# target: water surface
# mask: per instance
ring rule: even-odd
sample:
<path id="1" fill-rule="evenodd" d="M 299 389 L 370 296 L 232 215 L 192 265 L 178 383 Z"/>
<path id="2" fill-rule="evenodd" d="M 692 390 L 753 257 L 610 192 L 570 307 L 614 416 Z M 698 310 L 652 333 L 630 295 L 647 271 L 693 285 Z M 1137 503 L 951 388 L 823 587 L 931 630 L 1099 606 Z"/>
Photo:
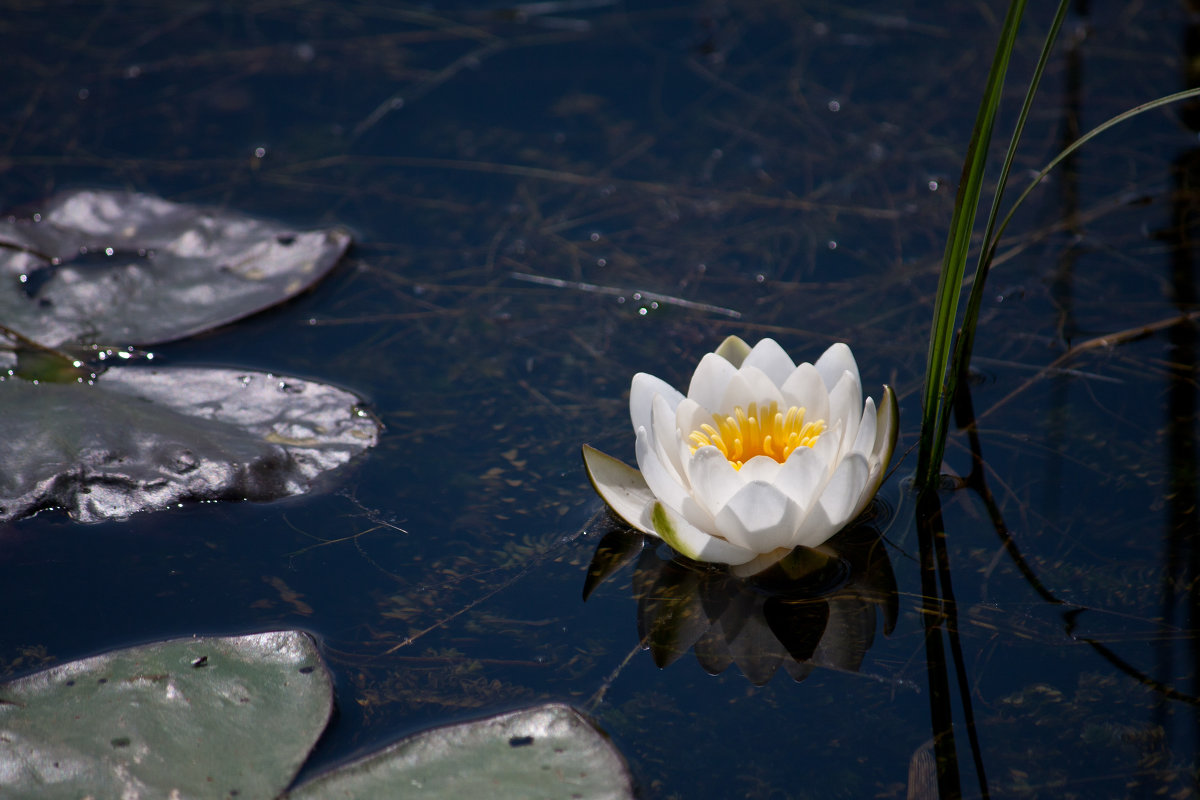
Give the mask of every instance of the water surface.
<path id="1" fill-rule="evenodd" d="M 346 225 L 357 246 L 334 275 L 294 302 L 200 337 L 154 348 L 162 363 L 256 368 L 332 382 L 362 394 L 387 427 L 379 446 L 313 495 L 271 504 L 200 505 L 83 527 L 52 511 L 0 528 L 0 671 L 11 673 L 161 636 L 299 627 L 317 634 L 338 680 L 339 720 L 314 757 L 317 769 L 414 730 L 544 700 L 564 700 L 590 712 L 628 756 L 646 798 L 931 797 L 923 778 L 938 713 L 950 713 L 963 795 L 1005 797 L 1195 796 L 1198 786 L 1195 326 L 1195 277 L 1196 127 L 1186 108 L 1151 113 L 1095 141 L 1037 192 L 1016 219 L 988 286 L 971 392 L 979 430 L 978 462 L 964 433 L 951 439 L 947 468 L 980 480 L 942 495 L 956 647 L 930 662 L 914 503 L 901 482 L 914 468 L 920 385 L 937 270 L 963 152 L 1002 10 L 1001 3 L 607 3 L 406 5 L 272 1 L 243 6 L 14 2 L 0 30 L 11 78 L 0 87 L 0 154 L 6 207 L 29 208 L 59 189 L 83 186 L 126 188 L 273 217 L 299 226 Z M 636 370 L 685 386 L 696 360 L 730 334 L 776 337 L 797 359 L 813 360 L 834 339 L 853 346 L 869 393 L 896 386 L 903 424 L 896 469 L 880 494 L 886 552 L 898 585 L 896 630 L 876 637 L 858 672 L 817 667 L 799 683 L 783 670 L 758 687 L 735 664 L 714 677 L 690 654 L 661 669 L 639 643 L 638 597 L 649 562 L 623 567 L 581 601 L 585 574 L 604 527 L 578 457 L 583 442 L 632 461 L 626 392 Z M 1135 104 L 1189 86 L 1188 19 L 1179 8 L 1097 3 L 1068 22 L 1018 163 L 1020 185 L 1074 135 Z M 1049 15 L 1035 8 L 1017 54 L 1007 130 Z M 950 696 L 933 691 L 939 669 L 949 675 Z"/>

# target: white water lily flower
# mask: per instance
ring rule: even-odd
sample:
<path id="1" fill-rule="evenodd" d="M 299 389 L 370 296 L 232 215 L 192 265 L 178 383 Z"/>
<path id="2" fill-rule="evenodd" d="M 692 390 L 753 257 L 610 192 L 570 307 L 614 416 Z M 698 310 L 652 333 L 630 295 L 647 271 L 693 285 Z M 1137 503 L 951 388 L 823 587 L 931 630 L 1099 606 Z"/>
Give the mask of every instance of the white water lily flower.
<path id="1" fill-rule="evenodd" d="M 752 574 L 780 559 L 798 545 L 817 547 L 865 510 L 878 489 L 894 450 L 899 424 L 894 392 L 885 385 L 879 409 L 870 396 L 864 402 L 858 368 L 849 346 L 834 343 L 815 363 L 795 364 L 778 343 L 766 337 L 753 347 L 732 335 L 697 365 L 686 397 L 659 378 L 641 372 L 633 377 L 629 407 L 636 438 L 637 470 L 586 445 L 582 453 L 591 483 L 612 510 L 634 529 L 663 538 L 673 549 L 693 560 L 731 565 L 738 574 Z"/>

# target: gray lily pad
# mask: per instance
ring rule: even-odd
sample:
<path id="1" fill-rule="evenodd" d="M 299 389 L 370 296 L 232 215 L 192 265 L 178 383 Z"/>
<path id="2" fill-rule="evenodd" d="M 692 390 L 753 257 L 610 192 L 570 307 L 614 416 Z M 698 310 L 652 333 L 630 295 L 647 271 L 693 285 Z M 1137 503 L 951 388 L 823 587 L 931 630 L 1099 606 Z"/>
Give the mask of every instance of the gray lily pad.
<path id="1" fill-rule="evenodd" d="M 219 499 L 269 500 L 305 492 L 316 477 L 341 465 L 377 442 L 379 423 L 359 408 L 356 396 L 317 382 L 225 369 L 123 367 L 104 372 L 92 385 L 0 380 L 0 521 L 21 517 L 45 508 L 61 507 L 81 522 L 120 519 L 142 510 L 163 508 L 186 500 Z"/>
<path id="2" fill-rule="evenodd" d="M 0 685 L 0 796 L 14 800 L 94 797 L 251 798 L 275 797 L 290 783 L 328 722 L 332 708 L 332 683 L 311 638 L 293 630 L 236 637 L 180 639 L 127 649 L 69 663 Z"/>
<path id="3" fill-rule="evenodd" d="M 321 800 L 334 797 L 350 800 L 384 800 L 419 797 L 434 800 L 460 800 L 464 798 L 487 798 L 491 800 L 559 800 L 566 797 L 587 800 L 629 800 L 633 798 L 632 781 L 624 760 L 608 739 L 577 712 L 565 705 L 549 704 L 473 722 L 434 729 L 412 736 L 360 760 L 310 780 L 285 796 L 290 800 Z"/>
<path id="4" fill-rule="evenodd" d="M 302 232 L 233 212 L 175 203 L 143 193 L 83 190 L 56 195 L 34 219 L 0 219 L 0 321 L 43 345 L 102 343 L 148 345 L 181 338 L 233 321 L 292 297 L 314 283 L 334 266 L 352 241 L 348 232 L 335 229 Z"/>

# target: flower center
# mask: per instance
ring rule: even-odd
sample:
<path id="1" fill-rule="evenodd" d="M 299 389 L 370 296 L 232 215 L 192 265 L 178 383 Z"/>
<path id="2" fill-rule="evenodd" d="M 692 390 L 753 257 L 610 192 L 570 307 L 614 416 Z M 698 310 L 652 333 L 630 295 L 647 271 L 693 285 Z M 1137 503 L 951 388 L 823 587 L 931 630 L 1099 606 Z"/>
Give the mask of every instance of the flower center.
<path id="1" fill-rule="evenodd" d="M 826 429 L 825 420 L 805 422 L 805 408 L 793 406 L 782 413 L 774 401 L 760 410 L 753 402 L 747 410 L 736 406 L 732 416 L 713 415 L 713 424 L 701 424 L 700 429 L 688 434 L 692 453 L 703 446 L 716 446 L 736 470 L 740 470 L 746 461 L 756 456 L 767 455 L 782 464 L 798 447 L 811 447 Z"/>

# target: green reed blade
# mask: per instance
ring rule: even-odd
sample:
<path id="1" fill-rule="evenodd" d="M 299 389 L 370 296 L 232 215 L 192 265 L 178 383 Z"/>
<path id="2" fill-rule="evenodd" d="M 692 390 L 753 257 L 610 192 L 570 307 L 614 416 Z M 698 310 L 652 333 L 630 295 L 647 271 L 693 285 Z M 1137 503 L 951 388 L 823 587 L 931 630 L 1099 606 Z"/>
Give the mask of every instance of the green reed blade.
<path id="1" fill-rule="evenodd" d="M 940 458 L 933 461 L 935 453 L 943 450 L 946 431 L 937 423 L 944 418 L 942 407 L 948 404 L 945 384 L 965 266 L 982 188 L 984 170 L 1004 81 L 1020 21 L 1026 4 L 1025 0 L 1012 0 L 1005 19 L 975 122 L 960 181 L 939 280 L 926 369 L 922 425 L 917 471 L 918 486 L 935 485 L 940 472 Z M 940 439 L 942 447 L 935 446 Z"/>
<path id="2" fill-rule="evenodd" d="M 1018 208 L 1050 171 L 1073 153 L 1098 135 L 1117 125 L 1143 113 L 1177 102 L 1200 97 L 1200 87 L 1182 91 L 1144 103 L 1115 116 L 1087 132 L 1053 158 L 1035 177 L 1015 201 L 993 234 L 991 230 L 999 200 L 999 192 L 990 218 L 962 325 L 962 334 L 956 343 L 946 383 L 946 397 L 954 397 L 961 376 L 967 370 L 973 346 L 975 326 L 981 305 L 987 272 L 994 258 L 1000 239 Z M 931 462 L 940 464 L 945 444 L 945 432 L 934 444 Z M 947 431 L 951 404 L 947 403 L 942 408 L 941 431 Z M 1063 0 L 1060 12 L 1065 12 L 1067 0 Z M 1039 64 L 1038 80 L 1043 65 Z M 1020 135 L 1019 126 L 1014 138 Z"/>
<path id="3" fill-rule="evenodd" d="M 1077 150 L 1100 134 L 1117 125 L 1141 114 L 1174 103 L 1200 97 L 1200 88 L 1193 88 L 1161 97 L 1136 106 L 1109 119 L 1082 135 L 1074 142 L 1059 153 L 1041 170 L 1037 174 L 1016 200 L 997 228 L 995 235 L 985 249 L 987 261 L 989 265 L 994 256 L 1000 239 L 1018 209 L 1051 170 Z"/>
<path id="4" fill-rule="evenodd" d="M 1047 33 L 1039 58 L 1030 81 L 1008 145 L 983 235 L 982 244 L 959 334 L 945 379 L 944 397 L 934 429 L 936 435 L 931 444 L 930 464 L 940 467 L 948 434 L 949 420 L 960 378 L 968 368 L 987 275 L 998 238 L 996 223 L 1014 158 L 1030 111 L 1055 42 L 1069 8 L 1069 0 L 1060 0 L 1056 14 Z M 1013 216 L 1010 210 L 1005 222 Z"/>

